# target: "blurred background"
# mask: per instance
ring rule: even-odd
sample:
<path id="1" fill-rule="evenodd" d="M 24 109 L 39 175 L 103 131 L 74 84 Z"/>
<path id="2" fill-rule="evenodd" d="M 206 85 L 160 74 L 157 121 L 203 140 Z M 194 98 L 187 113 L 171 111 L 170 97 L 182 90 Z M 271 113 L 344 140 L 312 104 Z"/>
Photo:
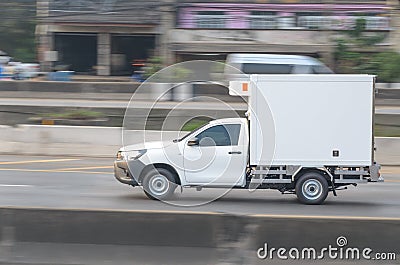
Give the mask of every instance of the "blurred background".
<path id="1" fill-rule="evenodd" d="M 87 119 L 86 125 L 122 126 L 123 104 L 144 80 L 166 66 L 190 60 L 211 60 L 225 63 L 229 54 L 236 53 L 303 55 L 318 59 L 335 73 L 358 74 L 376 74 L 378 84 L 377 105 L 386 108 L 378 110 L 376 133 L 380 136 L 400 136 L 398 112 L 400 79 L 400 7 L 398 1 L 309 1 L 293 0 L 271 1 L 202 1 L 174 0 L 152 1 L 108 0 L 37 0 L 14 0 L 1 3 L 0 48 L 0 90 L 4 107 L 0 113 L 2 124 L 6 125 L 47 123 L 70 124 L 65 118 Z M 190 89 L 183 97 L 173 91 L 163 100 L 178 101 L 193 96 L 210 95 L 232 103 L 239 100 L 228 96 L 227 89 L 216 85 L 193 84 Z M 73 104 L 62 102 L 20 102 L 21 98 L 94 100 L 98 103 L 77 102 Z M 224 65 L 220 69 L 211 69 L 216 81 L 224 81 Z M 153 100 L 149 88 L 148 93 L 142 95 L 142 100 Z M 162 120 L 164 116 L 154 114 L 152 118 Z M 99 100 L 115 101 L 100 104 Z M 186 75 L 185 70 L 175 75 Z M 157 125 L 149 128 L 157 129 Z"/>
<path id="2" fill-rule="evenodd" d="M 220 264 L 266 264 L 254 257 L 255 251 L 267 240 L 277 246 L 324 247 L 342 234 L 360 246 L 374 246 L 376 250 L 399 252 L 400 183 L 400 4 L 398 0 L 315 1 L 311 0 L 222 0 L 211 1 L 195 0 L 9 0 L 0 3 L 0 262 L 21 264 Z M 146 199 L 141 190 L 121 185 L 113 178 L 113 159 L 121 144 L 122 126 L 133 131 L 143 130 L 143 114 L 149 112 L 145 130 L 160 130 L 166 117 L 178 103 L 185 101 L 174 114 L 177 121 L 166 124 L 165 130 L 191 130 L 207 122 L 211 117 L 222 118 L 232 115 L 215 100 L 227 103 L 243 118 L 248 106 L 241 98 L 228 96 L 226 66 L 207 68 L 209 82 L 196 81 L 173 89 L 160 98 L 159 94 L 168 91 L 156 82 L 175 84 L 187 79 L 197 69 L 180 69 L 148 85 L 144 81 L 163 68 L 178 63 L 193 60 L 210 60 L 224 63 L 232 59 L 232 66 L 245 66 L 233 60 L 238 53 L 307 56 L 321 62 L 322 68 L 308 68 L 311 73 L 328 72 L 350 74 L 377 74 L 375 122 L 376 160 L 381 164 L 386 183 L 371 184 L 329 197 L 325 205 L 310 207 L 298 204 L 294 197 L 284 196 L 274 192 L 235 190 L 217 201 L 205 206 L 182 209 Z M 126 107 L 134 92 L 136 96 L 130 105 L 134 110 L 128 121 L 123 124 Z M 202 200 L 202 196 L 194 192 L 185 197 L 192 201 Z M 179 120 L 190 121 L 179 129 Z M 157 97 L 159 103 L 149 111 Z M 341 105 L 326 101 L 334 107 Z"/>
<path id="3" fill-rule="evenodd" d="M 78 74 L 87 74 L 101 76 L 131 76 L 133 72 L 145 64 L 151 63 L 165 66 L 184 61 L 200 59 L 225 61 L 227 54 L 241 52 L 308 55 L 319 59 L 337 73 L 370 73 L 379 74 L 380 82 L 394 82 L 399 75 L 399 68 L 395 62 L 399 60 L 400 40 L 400 18 L 398 1 L 309 1 L 293 0 L 271 1 L 211 1 L 168 0 L 158 1 L 90 0 L 69 1 L 65 0 L 14 0 L 1 3 L 1 50 L 17 61 L 39 63 L 41 71 L 46 72 L 63 69 L 73 71 Z"/>

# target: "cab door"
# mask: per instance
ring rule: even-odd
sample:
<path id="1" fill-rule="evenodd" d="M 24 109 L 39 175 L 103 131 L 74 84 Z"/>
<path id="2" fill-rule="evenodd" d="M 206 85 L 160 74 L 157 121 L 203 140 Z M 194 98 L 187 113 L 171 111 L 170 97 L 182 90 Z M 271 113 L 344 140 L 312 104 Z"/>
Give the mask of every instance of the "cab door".
<path id="1" fill-rule="evenodd" d="M 208 127 L 187 139 L 184 148 L 184 166 L 185 178 L 188 184 L 192 185 L 213 186 L 225 186 L 244 185 L 247 160 L 247 137 L 245 134 L 245 126 L 241 123 L 232 123 L 230 124 L 215 124 Z"/>

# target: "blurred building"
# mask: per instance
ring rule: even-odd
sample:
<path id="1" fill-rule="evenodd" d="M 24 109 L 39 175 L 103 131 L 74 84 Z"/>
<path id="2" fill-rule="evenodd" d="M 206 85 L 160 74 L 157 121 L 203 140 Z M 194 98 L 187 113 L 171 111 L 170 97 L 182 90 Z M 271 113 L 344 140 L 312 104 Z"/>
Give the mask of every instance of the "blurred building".
<path id="1" fill-rule="evenodd" d="M 39 24 L 36 31 L 38 42 L 38 51 L 41 64 L 48 69 L 55 67 L 60 69 L 65 68 L 82 73 L 97 73 L 98 75 L 127 74 L 131 73 L 131 65 L 135 59 L 146 59 L 162 41 L 164 37 L 161 18 L 162 7 L 158 1 L 151 0 L 143 1 L 119 0 L 37 0 Z"/>
<path id="2" fill-rule="evenodd" d="M 194 59 L 224 60 L 227 54 L 237 52 L 298 54 L 309 55 L 319 58 L 332 67 L 335 40 L 355 25 L 356 20 L 361 17 L 366 20 L 366 30 L 372 34 L 378 32 L 385 34 L 385 39 L 370 51 L 376 51 L 393 48 L 400 52 L 400 14 L 398 1 L 358 1 L 266 0 L 245 0 L 240 2 L 225 0 L 215 1 L 165 0 L 161 1 L 101 0 L 38 0 L 38 15 L 40 23 L 37 30 L 39 45 L 39 53 L 42 63 L 49 68 L 55 64 L 70 65 L 73 70 L 80 72 L 95 72 L 99 75 L 122 74 L 129 71 L 129 64 L 135 60 L 142 60 L 154 55 L 162 57 L 167 64 Z"/>

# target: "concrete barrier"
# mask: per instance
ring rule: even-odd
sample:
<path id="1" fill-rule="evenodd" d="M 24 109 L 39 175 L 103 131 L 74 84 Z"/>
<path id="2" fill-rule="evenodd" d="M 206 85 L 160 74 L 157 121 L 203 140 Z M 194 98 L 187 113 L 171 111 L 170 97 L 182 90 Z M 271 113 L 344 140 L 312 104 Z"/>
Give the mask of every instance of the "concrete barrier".
<path id="1" fill-rule="evenodd" d="M 379 89 L 399 89 L 400 91 L 400 83 L 376 83 L 376 88 Z"/>
<path id="2" fill-rule="evenodd" d="M 400 137 L 376 137 L 375 140 L 376 147 L 375 158 L 377 162 L 383 165 L 390 165 L 399 166 L 400 164 Z"/>
<path id="3" fill-rule="evenodd" d="M 44 92 L 71 92 L 84 93 L 88 92 L 97 93 L 130 93 L 142 84 L 137 82 L 111 81 L 107 81 L 103 80 L 99 81 L 70 81 L 66 82 L 58 81 L 44 81 L 22 80 L 18 81 L 12 80 L 0 80 L 0 91 L 21 91 Z M 376 86 L 378 90 L 377 97 L 386 97 L 386 95 L 392 98 L 393 97 L 400 99 L 400 84 L 394 84 L 390 85 L 383 83 L 377 83 Z M 215 91 L 219 85 L 211 83 L 196 83 L 197 88 L 207 94 L 211 93 L 215 93 Z M 97 78 L 101 80 L 101 77 Z"/>
<path id="4" fill-rule="evenodd" d="M 114 156 L 116 152 L 122 145 L 122 129 L 119 127 L 101 127 L 79 126 L 56 126 L 34 125 L 20 125 L 16 127 L 4 126 L 0 126 L 0 143 L 1 145 L 0 154 L 48 155 L 61 156 L 81 156 L 110 157 Z M 375 142 L 377 147 L 376 156 L 376 160 L 383 165 L 400 165 L 400 138 L 392 137 L 377 137 Z M 170 140 L 178 138 L 182 133 L 175 131 L 159 132 L 161 131 L 147 131 L 131 130 L 124 134 L 125 139 L 124 143 L 134 144 L 146 141 L 151 141 Z"/>
<path id="5" fill-rule="evenodd" d="M 113 157 L 122 145 L 122 128 L 118 127 L 64 126 L 20 125 L 16 127 L 6 126 L 0 126 L 0 142 L 1 146 L 0 153 L 5 154 L 42 155 L 67 156 L 82 156 L 105 157 Z M 143 143 L 145 141 L 152 141 L 171 140 L 179 137 L 179 132 L 142 131 L 136 130 L 131 130 L 124 133 L 125 142 L 131 144 Z"/>
<path id="6" fill-rule="evenodd" d="M 378 93 L 376 94 L 376 98 L 381 99 L 379 98 L 391 99 L 395 99 L 400 100 L 400 88 L 378 88 Z"/>
<path id="7" fill-rule="evenodd" d="M 84 82 L 76 81 L 66 82 L 44 81 L 38 81 L 24 80 L 20 81 L 8 80 L 0 80 L 0 91 L 17 92 L 23 91 L 26 92 L 50 92 L 73 93 L 93 93 L 97 94 L 110 93 L 132 93 L 143 83 L 131 82 L 109 82 L 105 81 L 97 82 Z M 193 87 L 195 95 L 227 95 L 228 93 L 227 88 L 221 85 L 210 83 L 196 83 Z M 378 83 L 377 86 L 378 92 L 376 96 L 379 99 L 400 99 L 400 88 L 397 83 L 392 86 L 388 86 L 387 84 Z"/>
<path id="8" fill-rule="evenodd" d="M 85 99 L 89 100 L 93 99 L 106 100 L 129 100 L 134 92 L 135 98 L 141 100 L 152 100 L 160 96 L 160 90 L 157 90 L 159 84 L 155 85 L 151 83 L 121 82 L 64 82 L 42 81 L 0 81 L 0 96 L 7 98 L 38 98 L 45 99 L 49 98 L 78 99 Z M 229 102 L 242 102 L 241 98 L 228 95 L 228 89 L 222 85 L 209 83 L 201 84 L 196 83 L 184 86 L 171 86 L 171 90 L 163 97 L 166 100 L 180 101 L 192 97 L 207 96 Z"/>
<path id="9" fill-rule="evenodd" d="M 0 254 L 0 262 L 6 262 L 15 261 L 19 254 L 18 249 L 23 243 L 33 245 L 37 243 L 49 245 L 77 245 L 84 250 L 84 245 L 105 245 L 109 247 L 113 245 L 142 246 L 151 248 L 159 246 L 168 246 L 174 248 L 184 247 L 178 255 L 184 255 L 185 249 L 194 248 L 202 248 L 215 249 L 217 254 L 214 261 L 206 264 L 262 264 L 276 262 L 278 248 L 298 248 L 301 254 L 302 248 L 314 248 L 319 256 L 321 249 L 331 246 L 338 249 L 355 248 L 361 249 L 370 248 L 375 253 L 380 252 L 400 254 L 400 218 L 337 217 L 305 216 L 253 216 L 243 215 L 239 216 L 220 213 L 200 212 L 183 212 L 120 211 L 110 211 L 14 208 L 0 208 Z M 274 258 L 266 257 L 266 261 L 257 257 L 257 250 L 265 247 L 267 243 L 269 250 L 275 248 Z M 345 237 L 347 243 L 340 246 L 337 242 L 338 237 Z M 332 262 L 326 252 L 324 258 L 318 263 Z M 161 264 L 176 264 L 165 260 Z M 305 264 L 311 261 L 306 259 Z M 145 264 L 158 264 L 154 262 Z"/>
<path id="10" fill-rule="evenodd" d="M 38 242 L 57 243 L 90 244 L 131 245 L 144 245 L 148 246 L 155 245 L 207 247 L 216 247 L 217 241 L 215 234 L 216 226 L 221 222 L 217 221 L 222 216 L 213 214 L 207 215 L 193 214 L 160 212 L 112 211 L 70 210 L 30 208 L 0 208 L 0 221 L 1 231 L 0 236 L 4 237 L 5 227 L 12 228 L 12 235 L 8 235 L 9 240 L 20 242 Z"/>
<path id="11" fill-rule="evenodd" d="M 279 247 L 281 246 L 303 248 L 301 247 L 313 247 L 317 249 L 321 249 L 330 245 L 337 247 L 336 239 L 341 236 L 345 237 L 348 241 L 347 246 L 363 248 L 369 247 L 377 251 L 388 251 L 400 253 L 400 240 L 396 237 L 400 235 L 400 218 L 387 219 L 385 218 L 343 217 L 337 216 L 332 218 L 328 217 L 324 217 L 306 218 L 301 216 L 285 218 L 264 216 L 255 218 L 254 223 L 256 225 L 255 236 L 252 248 L 262 247 L 264 243 L 268 243 L 270 247 Z"/>
<path id="12" fill-rule="evenodd" d="M 44 81 L 8 81 L 0 80 L 0 91 L 7 91 L 11 92 L 14 91 L 18 92 L 22 91 L 29 92 L 51 92 L 74 93 L 95 93 L 99 94 L 106 93 L 127 93 L 131 94 L 136 91 L 138 87 L 142 85 L 143 83 L 129 82 L 66 82 Z M 195 95 L 228 95 L 228 89 L 221 85 L 210 83 L 206 83 L 202 84 L 194 84 L 193 88 Z M 152 83 L 144 83 L 144 87 L 142 88 L 140 92 L 152 92 L 145 86 L 152 86 Z"/>
<path id="13" fill-rule="evenodd" d="M 44 81 L 0 81 L 0 91 L 12 91 L 47 92 L 51 92 L 92 93 L 132 93 L 139 87 L 140 83 L 130 82 L 66 82 Z"/>

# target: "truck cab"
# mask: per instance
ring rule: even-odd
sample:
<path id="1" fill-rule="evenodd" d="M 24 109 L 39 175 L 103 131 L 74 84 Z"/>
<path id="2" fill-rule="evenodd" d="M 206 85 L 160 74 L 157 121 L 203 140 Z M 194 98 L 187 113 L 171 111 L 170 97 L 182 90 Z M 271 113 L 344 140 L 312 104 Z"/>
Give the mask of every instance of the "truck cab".
<path id="1" fill-rule="evenodd" d="M 187 187 L 232 187 L 237 186 L 244 187 L 246 183 L 246 171 L 248 160 L 248 148 L 249 134 L 246 118 L 226 118 L 212 121 L 189 133 L 182 138 L 169 141 L 148 143 L 127 146 L 119 151 L 115 163 L 115 175 L 118 180 L 126 184 L 148 186 L 153 184 L 160 189 L 156 194 L 145 193 L 152 198 L 165 199 L 170 193 L 169 187 L 174 183 Z M 164 175 L 153 174 L 159 168 L 170 172 Z"/>

